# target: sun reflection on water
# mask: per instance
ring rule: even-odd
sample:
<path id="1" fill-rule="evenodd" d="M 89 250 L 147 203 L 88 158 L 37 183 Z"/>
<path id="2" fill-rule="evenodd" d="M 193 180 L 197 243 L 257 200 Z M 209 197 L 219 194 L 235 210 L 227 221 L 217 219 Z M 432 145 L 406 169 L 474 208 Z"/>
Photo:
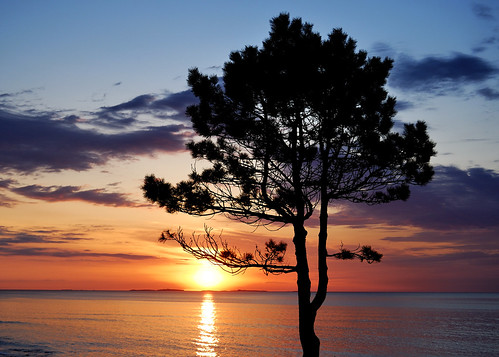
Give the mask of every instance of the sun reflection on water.
<path id="1" fill-rule="evenodd" d="M 217 355 L 215 349 L 218 343 L 218 339 L 216 333 L 215 321 L 216 317 L 216 310 L 212 294 L 208 293 L 204 295 L 201 307 L 200 320 L 198 325 L 199 333 L 199 337 L 195 342 L 197 346 L 196 356 L 209 357 L 216 357 Z"/>

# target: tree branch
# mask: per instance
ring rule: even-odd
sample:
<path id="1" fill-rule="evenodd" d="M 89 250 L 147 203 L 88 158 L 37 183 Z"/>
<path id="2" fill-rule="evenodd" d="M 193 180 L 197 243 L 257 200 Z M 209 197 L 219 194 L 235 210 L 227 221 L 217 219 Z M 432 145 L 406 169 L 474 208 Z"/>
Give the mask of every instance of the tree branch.
<path id="1" fill-rule="evenodd" d="M 159 239 L 159 242 L 176 241 L 182 248 L 186 252 L 198 259 L 206 259 L 213 264 L 219 266 L 225 271 L 235 275 L 242 273 L 249 268 L 259 268 L 266 274 L 282 274 L 296 271 L 296 266 L 287 265 L 283 264 L 287 245 L 285 242 L 278 243 L 271 239 L 265 243 L 265 250 L 260 250 L 257 245 L 254 253 L 241 253 L 236 247 L 230 247 L 226 241 L 221 239 L 221 235 L 216 238 L 212 233 L 212 228 L 205 226 L 205 233 L 202 235 L 197 235 L 193 233 L 191 238 L 186 239 L 181 228 L 174 232 L 168 230 L 164 231 Z"/>

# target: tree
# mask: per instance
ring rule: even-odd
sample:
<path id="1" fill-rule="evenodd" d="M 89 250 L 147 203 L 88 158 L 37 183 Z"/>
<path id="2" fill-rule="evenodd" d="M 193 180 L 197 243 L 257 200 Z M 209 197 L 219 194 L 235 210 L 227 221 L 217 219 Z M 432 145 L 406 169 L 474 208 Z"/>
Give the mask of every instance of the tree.
<path id="1" fill-rule="evenodd" d="M 396 99 L 388 95 L 384 87 L 392 65 L 392 59 L 367 56 L 366 52 L 356 50 L 356 43 L 340 29 L 334 29 L 325 40 L 300 18 L 291 19 L 287 13 L 271 19 L 271 31 L 261 48 L 250 46 L 230 54 L 230 59 L 224 66 L 223 84 L 217 77 L 201 74 L 197 68 L 189 70 L 188 83 L 200 103 L 187 108 L 187 112 L 200 139 L 187 144 L 193 158 L 208 161 L 212 165 L 200 171 L 193 169 L 189 179 L 173 185 L 152 175 L 145 177 L 143 189 L 146 198 L 164 208 L 169 213 L 182 212 L 197 216 L 220 214 L 251 225 L 274 224 L 293 226 L 296 265 L 284 265 L 285 243 L 267 242 L 264 251 L 257 248 L 254 253 L 241 253 L 206 228 L 205 235 L 186 239 L 181 231 L 164 231 L 161 240 L 175 240 L 188 252 L 199 258 L 204 258 L 235 273 L 255 266 L 267 273 L 297 273 L 300 339 L 305 356 L 318 356 L 320 343 L 314 331 L 315 318 L 326 297 L 328 283 L 327 258 L 358 259 L 371 263 L 380 261 L 382 255 L 365 245 L 353 251 L 342 248 L 333 254 L 327 251 L 328 208 L 331 202 L 342 200 L 370 204 L 377 204 L 409 199 L 410 185 L 423 185 L 429 182 L 434 174 L 429 160 L 435 154 L 434 144 L 428 137 L 426 123 L 405 124 L 403 129 L 393 131 Z M 316 209 L 319 213 L 318 262 L 318 287 L 312 299 L 308 262 L 306 222 Z"/>

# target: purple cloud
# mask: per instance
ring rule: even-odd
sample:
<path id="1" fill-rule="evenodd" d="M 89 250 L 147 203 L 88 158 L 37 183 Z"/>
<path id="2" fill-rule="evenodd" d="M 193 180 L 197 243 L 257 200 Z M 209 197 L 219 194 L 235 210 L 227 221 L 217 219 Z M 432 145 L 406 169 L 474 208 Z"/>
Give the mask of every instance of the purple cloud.
<path id="1" fill-rule="evenodd" d="M 28 186 L 20 187 L 11 189 L 11 191 L 18 194 L 26 197 L 50 202 L 73 201 L 82 201 L 102 205 L 121 207 L 130 207 L 137 206 L 137 203 L 130 201 L 125 194 L 120 193 L 108 192 L 103 189 L 97 189 L 85 190 L 78 186 L 50 186 L 30 185 Z"/>
<path id="2" fill-rule="evenodd" d="M 30 256 L 37 257 L 44 256 L 62 258 L 73 258 L 71 257 L 84 258 L 117 259 L 134 260 L 159 259 L 155 256 L 127 253 L 117 253 L 95 252 L 88 249 L 79 250 L 73 249 L 61 249 L 60 246 L 77 241 L 90 240 L 91 238 L 85 237 L 84 234 L 50 228 L 26 230 L 21 230 L 17 231 L 5 226 L 0 226 L 0 256 Z M 34 244 L 44 246 L 31 246 Z"/>
<path id="3" fill-rule="evenodd" d="M 189 128 L 181 124 L 176 124 L 153 127 L 127 132 L 114 134 L 102 133 L 88 129 L 83 129 L 73 124 L 56 120 L 46 115 L 33 116 L 8 112 L 0 110 L 0 170 L 13 170 L 28 174 L 38 170 L 54 171 L 69 170 L 83 171 L 98 165 L 103 165 L 113 158 L 127 159 L 139 155 L 147 156 L 159 152 L 176 152 L 185 150 L 185 140 L 191 136 Z"/>
<path id="4" fill-rule="evenodd" d="M 110 107 L 102 107 L 101 109 L 105 111 L 111 112 L 115 112 L 127 110 L 134 110 L 143 109 L 148 107 L 150 103 L 154 101 L 155 97 L 146 93 L 145 95 L 140 95 L 129 101 L 121 104 Z"/>
<path id="5" fill-rule="evenodd" d="M 189 122 L 185 114 L 187 106 L 196 103 L 197 99 L 189 89 L 178 93 L 169 93 L 164 96 L 160 97 L 154 95 L 148 94 L 138 96 L 129 101 L 110 107 L 102 107 L 100 111 L 93 113 L 95 117 L 92 122 L 98 125 L 115 128 L 128 127 L 139 122 L 138 116 L 141 114 L 148 114 L 158 118 L 167 118 L 176 120 L 182 123 Z"/>
<path id="6" fill-rule="evenodd" d="M 179 113 L 184 114 L 187 106 L 194 104 L 198 102 L 198 100 L 190 90 L 186 90 L 181 92 L 169 94 L 169 95 L 161 99 L 159 99 L 150 104 L 151 106 L 158 109 L 173 109 Z"/>
<path id="7" fill-rule="evenodd" d="M 474 3 L 472 9 L 474 14 L 480 18 L 486 20 L 493 20 L 495 19 L 492 8 L 486 5 L 482 4 Z"/>
<path id="8" fill-rule="evenodd" d="M 19 201 L 12 198 L 0 192 L 0 207 L 5 207 L 10 208 L 15 206 Z M 16 181 L 11 179 L 0 179 L 0 190 L 3 190 L 8 191 L 11 186 L 11 185 L 16 183 Z"/>
<path id="9" fill-rule="evenodd" d="M 16 181 L 12 179 L 0 179 L 0 189 L 7 188 L 9 188 L 11 185 L 16 183 Z"/>
<path id="10" fill-rule="evenodd" d="M 487 87 L 478 90 L 477 93 L 485 98 L 485 99 L 490 100 L 498 100 L 499 98 L 499 91 Z"/>
<path id="11" fill-rule="evenodd" d="M 473 52 L 478 53 L 482 52 L 493 46 L 495 46 L 499 39 L 497 37 L 493 36 L 489 37 L 488 37 L 481 41 L 481 43 L 473 48 Z"/>
<path id="12" fill-rule="evenodd" d="M 42 229 L 22 230 L 17 231 L 5 226 L 0 226 L 0 246 L 9 246 L 21 244 L 43 243 L 62 244 L 68 243 L 81 240 L 90 240 L 90 238 L 86 238 L 80 233 L 68 232 L 57 229 L 49 228 Z"/>
<path id="13" fill-rule="evenodd" d="M 396 104 L 396 108 L 395 108 L 398 112 L 414 108 L 414 104 L 411 102 L 407 101 L 403 101 L 397 100 Z"/>
<path id="14" fill-rule="evenodd" d="M 0 194 L 0 207 L 5 207 L 9 208 L 14 207 L 17 203 L 18 205 L 19 201 L 11 198 L 1 193 Z"/>
<path id="15" fill-rule="evenodd" d="M 447 58 L 439 57 L 427 57 L 420 60 L 416 60 L 407 56 L 401 57 L 394 65 L 394 69 L 389 81 L 392 86 L 408 90 L 438 92 L 445 90 L 455 90 L 456 86 L 468 83 L 475 83 L 482 82 L 490 78 L 498 72 L 496 68 L 490 63 L 480 57 L 468 55 L 460 53 L 457 53 L 452 56 Z"/>
<path id="16" fill-rule="evenodd" d="M 445 231 L 426 230 L 418 232 L 408 236 L 383 237 L 382 240 L 392 243 L 400 243 L 405 242 L 418 243 L 431 243 L 433 247 L 439 246 L 435 251 L 441 250 L 445 252 L 452 248 L 452 251 L 457 251 L 470 253 L 475 252 L 483 252 L 490 253 L 497 252 L 499 248 L 499 241 L 497 238 L 499 232 L 497 228 L 491 228 L 489 229 L 461 229 Z M 417 252 L 417 248 L 410 249 Z M 428 247 L 420 249 L 427 249 Z"/>
<path id="17" fill-rule="evenodd" d="M 76 257 L 81 258 L 120 259 L 129 260 L 138 260 L 161 259 L 155 256 L 138 254 L 120 253 L 107 253 L 86 251 L 68 250 L 54 249 L 50 248 L 30 247 L 23 248 L 3 247 L 0 246 L 0 255 L 17 256 L 32 256 L 37 257 L 44 256 L 62 258 L 72 258 Z"/>
<path id="18" fill-rule="evenodd" d="M 153 155 L 159 152 L 176 152 L 185 150 L 185 143 L 193 134 L 190 122 L 185 114 L 186 107 L 196 102 L 194 95 L 189 91 L 185 91 L 157 96 L 149 94 L 141 95 L 123 103 L 80 114 L 68 114 L 63 111 L 39 111 L 30 107 L 22 96 L 32 91 L 23 91 L 15 93 L 0 93 L 0 170 L 12 170 L 26 174 L 39 170 L 52 171 L 71 170 L 82 171 L 106 163 L 112 158 L 127 159 L 137 156 Z"/>
<path id="19" fill-rule="evenodd" d="M 168 93 L 163 97 L 159 98 L 156 96 L 148 94 L 138 96 L 127 102 L 109 107 L 102 107 L 101 109 L 106 112 L 118 112 L 128 110 L 137 111 L 152 110 L 150 109 L 158 110 L 171 109 L 183 114 L 185 113 L 186 107 L 197 102 L 197 99 L 189 89 L 184 91 L 175 93 Z"/>
<path id="20" fill-rule="evenodd" d="M 496 266 L 499 256 L 499 254 L 495 252 L 477 251 L 454 251 L 456 252 L 428 254 L 408 255 L 401 255 L 399 256 L 395 255 L 390 257 L 390 262 L 397 263 L 401 265 L 414 267 L 418 266 L 420 267 L 425 266 L 427 267 L 455 262 L 457 263 L 466 261 L 468 265 L 481 265 Z"/>
<path id="21" fill-rule="evenodd" d="M 377 206 L 367 206 L 359 204 L 346 204 L 341 212 L 331 215 L 331 223 L 339 225 L 362 226 L 373 224 L 386 224 L 392 226 L 413 226 L 433 230 L 480 229 L 497 229 L 499 225 L 499 173 L 481 168 L 474 168 L 467 170 L 463 170 L 453 167 L 440 166 L 435 168 L 436 173 L 433 181 L 423 187 L 413 187 L 410 199 L 405 202 L 399 201 Z"/>

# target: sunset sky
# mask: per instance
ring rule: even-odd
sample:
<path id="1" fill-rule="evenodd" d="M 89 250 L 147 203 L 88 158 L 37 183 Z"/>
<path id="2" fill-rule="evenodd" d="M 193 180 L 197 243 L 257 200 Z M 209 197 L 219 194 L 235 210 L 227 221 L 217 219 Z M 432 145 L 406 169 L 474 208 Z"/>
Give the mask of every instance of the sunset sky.
<path id="1" fill-rule="evenodd" d="M 0 1 L 0 289 L 241 289 L 296 290 L 295 275 L 266 276 L 257 270 L 240 275 L 206 273 L 211 267 L 186 255 L 175 243 L 161 244 L 156 241 L 163 229 L 182 227 L 186 234 L 202 231 L 205 224 L 242 250 L 250 250 L 272 237 L 290 242 L 286 260 L 294 262 L 290 227 L 274 231 L 242 225 L 217 216 L 206 220 L 181 214 L 170 215 L 145 201 L 140 188 L 145 175 L 153 173 L 174 183 L 185 178 L 194 163 L 183 144 L 192 137 L 190 122 L 183 112 L 194 100 L 185 82 L 189 68 L 198 67 L 203 73 L 219 75 L 230 52 L 248 45 L 260 45 L 270 31 L 269 20 L 285 11 L 310 23 L 324 36 L 339 26 L 371 55 L 394 58 L 395 63 L 386 89 L 397 98 L 397 122 L 426 121 L 438 154 L 432 161 L 437 175 L 427 187 L 414 188 L 410 200 L 376 207 L 337 202 L 330 210 L 329 249 L 369 244 L 384 254 L 383 263 L 370 265 L 353 262 L 329 261 L 330 291 L 499 291 L 499 2 L 439 0 L 408 1 L 312 1 L 110 1 Z M 317 220 L 311 219 L 308 226 L 312 271 L 314 277 Z"/>

